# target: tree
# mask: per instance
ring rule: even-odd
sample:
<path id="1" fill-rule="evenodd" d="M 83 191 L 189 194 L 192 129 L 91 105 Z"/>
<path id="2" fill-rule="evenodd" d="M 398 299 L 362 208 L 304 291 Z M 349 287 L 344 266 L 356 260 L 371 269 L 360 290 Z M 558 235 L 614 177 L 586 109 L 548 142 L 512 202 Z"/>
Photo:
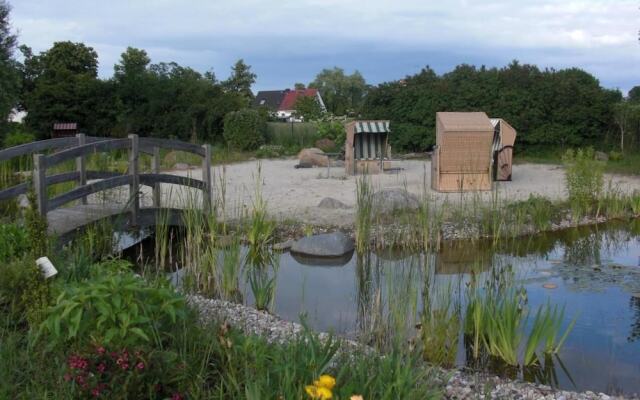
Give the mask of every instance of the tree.
<path id="1" fill-rule="evenodd" d="M 0 0 L 0 133 L 3 137 L 6 129 L 6 122 L 10 113 L 17 104 L 20 91 L 20 78 L 18 65 L 14 57 L 14 53 L 17 42 L 17 36 L 11 32 L 11 28 L 9 16 L 11 9 L 8 3 L 4 0 Z"/>
<path id="2" fill-rule="evenodd" d="M 241 94 L 247 101 L 247 105 L 253 97 L 253 94 L 251 90 L 251 87 L 255 82 L 257 75 L 251 71 L 251 67 L 245 63 L 243 59 L 241 59 L 236 62 L 232 68 L 232 72 L 229 78 L 221 84 L 229 91 Z"/>
<path id="3" fill-rule="evenodd" d="M 360 108 L 367 91 L 367 86 L 365 81 L 361 74 L 357 71 L 350 75 L 345 75 L 343 68 L 334 67 L 333 69 L 323 69 L 309 85 L 310 88 L 318 88 L 328 111 L 336 115 L 344 115 L 348 113 L 356 113 Z"/>
<path id="4" fill-rule="evenodd" d="M 624 153 L 625 139 L 625 135 L 629 134 L 631 130 L 638 127 L 640 123 L 640 104 L 635 104 L 628 101 L 618 103 L 614 107 L 614 120 L 620 132 L 620 150 Z"/>
<path id="5" fill-rule="evenodd" d="M 514 61 L 502 68 L 491 68 L 460 65 L 448 73 L 438 75 L 428 67 L 413 76 L 408 76 L 399 81 L 383 83 L 369 90 L 361 111 L 363 117 L 375 119 L 390 119 L 393 133 L 390 137 L 391 144 L 397 149 L 411 151 L 424 151 L 435 143 L 435 114 L 439 111 L 485 111 L 490 117 L 502 117 L 518 130 L 517 148 L 526 150 L 554 147 L 576 147 L 603 144 L 607 133 L 614 129 L 613 106 L 623 99 L 619 91 L 604 89 L 595 77 L 577 68 L 558 70 L 541 70 L 535 66 Z"/>
<path id="6" fill-rule="evenodd" d="M 119 63 L 114 65 L 114 80 L 116 84 L 118 116 L 118 122 L 116 127 L 119 137 L 131 133 L 137 133 L 143 135 L 149 134 L 152 129 L 147 111 L 153 85 L 153 78 L 148 70 L 150 59 L 144 50 L 129 47 L 121 55 Z"/>
<path id="7" fill-rule="evenodd" d="M 640 103 L 640 86 L 634 86 L 628 93 L 628 101 L 632 103 Z"/>
<path id="8" fill-rule="evenodd" d="M 97 112 L 95 108 L 96 104 L 105 102 L 110 103 L 112 99 L 95 97 L 111 92 L 102 87 L 106 83 L 97 79 L 97 54 L 94 49 L 81 43 L 63 42 L 55 42 L 52 48 L 35 56 L 26 48 L 24 65 L 25 75 L 30 81 L 25 84 L 24 105 L 28 113 L 25 120 L 28 126 L 34 130 L 39 138 L 47 137 L 54 122 L 61 121 L 70 121 L 77 122 L 86 133 L 99 134 L 105 132 L 98 132 L 97 126 L 106 124 L 99 119 L 113 117 Z M 109 107 L 100 106 L 100 109 L 109 113 Z"/>
<path id="9" fill-rule="evenodd" d="M 294 85 L 295 90 L 302 90 L 306 89 L 306 85 L 304 83 L 296 82 Z"/>
<path id="10" fill-rule="evenodd" d="M 316 96 L 299 96 L 294 106 L 296 115 L 302 117 L 305 121 L 309 121 L 316 120 L 320 118 L 322 114 L 322 110 Z"/>

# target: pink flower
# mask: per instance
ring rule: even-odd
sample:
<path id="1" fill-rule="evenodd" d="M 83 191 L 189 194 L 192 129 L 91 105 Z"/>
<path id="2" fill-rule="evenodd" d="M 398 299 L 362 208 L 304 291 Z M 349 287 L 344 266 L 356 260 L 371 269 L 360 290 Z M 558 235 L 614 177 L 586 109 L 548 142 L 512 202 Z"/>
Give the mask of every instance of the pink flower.
<path id="1" fill-rule="evenodd" d="M 174 393 L 171 398 L 171 400 L 183 400 L 183 397 L 178 393 Z"/>
<path id="2" fill-rule="evenodd" d="M 97 387 L 96 387 L 92 389 L 91 393 L 93 396 L 94 397 L 99 397 L 100 395 L 100 389 Z"/>
<path id="3" fill-rule="evenodd" d="M 106 368 L 106 364 L 102 363 L 100 363 L 99 365 L 98 363 L 97 370 L 101 373 L 105 372 Z"/>
<path id="4" fill-rule="evenodd" d="M 69 357 L 68 363 L 70 368 L 75 369 L 80 369 L 85 370 L 88 366 L 88 361 L 85 359 L 81 357 L 74 355 Z"/>
<path id="5" fill-rule="evenodd" d="M 69 373 L 65 373 L 67 374 L 64 374 L 63 379 L 67 382 L 69 382 L 72 378 L 72 377 Z"/>
<path id="6" fill-rule="evenodd" d="M 146 367 L 145 366 L 143 362 L 138 362 L 136 366 L 137 369 L 142 370 Z"/>
<path id="7" fill-rule="evenodd" d="M 101 346 L 96 349 L 96 350 L 98 354 L 105 354 L 106 352 L 105 348 Z"/>

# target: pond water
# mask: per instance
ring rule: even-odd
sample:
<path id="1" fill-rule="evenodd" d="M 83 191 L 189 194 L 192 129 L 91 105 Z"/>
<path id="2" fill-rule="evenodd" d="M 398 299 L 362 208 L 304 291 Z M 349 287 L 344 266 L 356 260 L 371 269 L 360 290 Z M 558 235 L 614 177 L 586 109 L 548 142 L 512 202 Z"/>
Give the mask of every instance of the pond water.
<path id="1" fill-rule="evenodd" d="M 413 317 L 420 312 L 424 292 L 446 288 L 450 296 L 461 296 L 473 270 L 483 276 L 488 276 L 497 269 L 510 268 L 517 284 L 525 287 L 529 306 L 533 309 L 548 302 L 565 307 L 565 327 L 575 318 L 576 322 L 558 357 L 552 381 L 525 375 L 529 380 L 541 380 L 567 390 L 592 390 L 611 394 L 640 393 L 640 222 L 634 221 L 581 228 L 494 244 L 482 242 L 447 243 L 434 253 L 403 254 L 386 251 L 359 257 L 354 254 L 328 264 L 285 253 L 280 254 L 273 312 L 288 320 L 299 321 L 302 315 L 307 324 L 316 330 L 329 331 L 352 337 L 378 322 L 375 310 L 394 310 L 406 313 L 406 326 L 415 330 Z M 461 336 L 456 363 L 463 366 L 466 362 L 463 341 Z M 245 303 L 252 304 L 253 298 L 247 284 L 241 286 Z"/>

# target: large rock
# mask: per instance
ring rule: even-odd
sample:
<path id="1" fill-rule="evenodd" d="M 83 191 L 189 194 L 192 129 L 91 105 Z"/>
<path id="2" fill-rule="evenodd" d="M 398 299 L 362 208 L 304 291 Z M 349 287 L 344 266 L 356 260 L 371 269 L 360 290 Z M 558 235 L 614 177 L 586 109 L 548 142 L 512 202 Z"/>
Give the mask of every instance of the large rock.
<path id="1" fill-rule="evenodd" d="M 341 232 L 334 232 L 332 233 L 322 234 L 305 237 L 295 242 L 291 248 L 291 252 L 314 257 L 340 257 L 354 250 L 354 240 Z"/>
<path id="2" fill-rule="evenodd" d="M 607 153 L 600 151 L 596 151 L 594 155 L 595 159 L 599 161 L 605 161 L 605 162 L 609 160 L 609 156 Z"/>
<path id="3" fill-rule="evenodd" d="M 326 197 L 322 199 L 318 205 L 319 208 L 336 209 L 347 209 L 351 207 L 342 202 L 334 198 L 328 197 Z"/>
<path id="4" fill-rule="evenodd" d="M 397 210 L 406 210 L 404 209 L 414 210 L 419 208 L 419 201 L 417 197 L 403 189 L 393 188 L 395 189 L 383 189 L 373 194 L 373 204 L 374 210 L 383 213 L 390 213 Z"/>
<path id="5" fill-rule="evenodd" d="M 321 149 L 315 148 L 308 148 L 300 151 L 298 158 L 301 165 L 310 165 L 320 167 L 325 167 L 328 165 L 329 159 L 324 153 Z"/>

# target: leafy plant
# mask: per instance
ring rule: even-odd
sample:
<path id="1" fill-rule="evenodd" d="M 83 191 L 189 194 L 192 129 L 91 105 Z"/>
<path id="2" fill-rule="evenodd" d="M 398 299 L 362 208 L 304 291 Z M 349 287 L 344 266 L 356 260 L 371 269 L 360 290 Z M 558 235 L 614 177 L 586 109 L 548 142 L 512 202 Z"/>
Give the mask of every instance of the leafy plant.
<path id="1" fill-rule="evenodd" d="M 9 223 L 0 225 L 0 262 L 6 262 L 17 256 L 21 255 L 29 251 L 31 246 L 30 245 L 29 236 L 27 230 L 23 227 L 13 223 Z"/>
<path id="2" fill-rule="evenodd" d="M 172 325 L 185 318 L 186 313 L 185 300 L 167 286 L 159 285 L 152 286 L 130 272 L 112 273 L 106 271 L 93 279 L 69 285 L 59 296 L 54 306 L 49 310 L 47 318 L 41 326 L 40 333 L 47 334 L 52 347 L 69 343 L 99 343 L 116 346 L 133 346 L 152 343 L 161 344 L 165 341 Z"/>

